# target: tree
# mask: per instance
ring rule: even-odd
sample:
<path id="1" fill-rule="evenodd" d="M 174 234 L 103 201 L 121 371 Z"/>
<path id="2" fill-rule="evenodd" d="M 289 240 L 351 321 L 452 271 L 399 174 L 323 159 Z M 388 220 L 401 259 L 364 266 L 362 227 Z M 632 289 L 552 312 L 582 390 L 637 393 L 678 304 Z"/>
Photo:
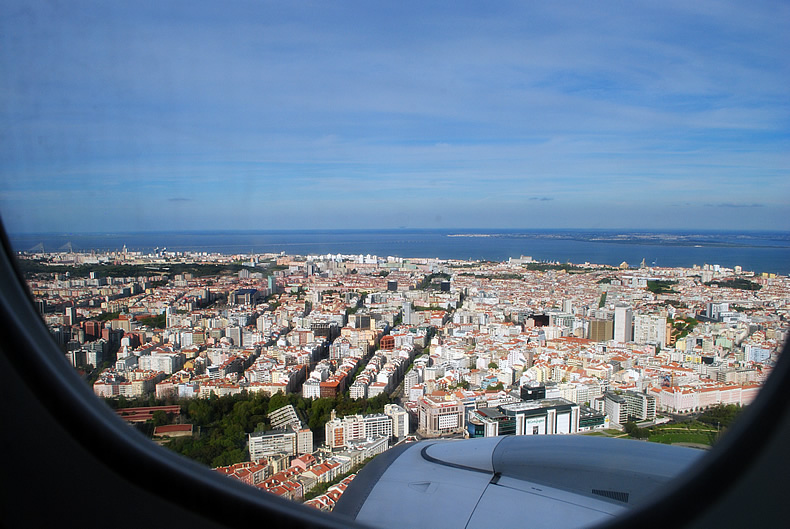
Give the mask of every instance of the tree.
<path id="1" fill-rule="evenodd" d="M 164 425 L 168 423 L 168 417 L 166 413 L 162 410 L 157 410 L 152 413 L 152 418 L 154 426 L 159 426 Z"/>
<path id="2" fill-rule="evenodd" d="M 647 428 L 636 428 L 635 432 L 634 432 L 633 436 L 638 439 L 644 439 L 648 438 L 650 434 L 650 430 Z"/>
<path id="3" fill-rule="evenodd" d="M 279 392 L 271 396 L 269 403 L 269 412 L 272 412 L 287 405 L 288 405 L 288 399 L 283 393 Z"/>
<path id="4" fill-rule="evenodd" d="M 492 362 L 489 363 L 488 366 L 489 369 L 498 369 L 498 365 L 497 363 L 492 361 Z"/>
<path id="5" fill-rule="evenodd" d="M 602 309 L 605 305 L 607 297 L 607 292 L 603 292 L 600 298 L 598 307 Z"/>
<path id="6" fill-rule="evenodd" d="M 465 380 L 461 380 L 457 383 L 452 387 L 464 389 L 469 389 L 469 382 Z"/>
<path id="7" fill-rule="evenodd" d="M 699 421 L 718 428 L 728 428 L 740 414 L 743 410 L 743 408 L 734 404 L 720 404 L 711 407 L 700 415 L 698 418 Z"/>
<path id="8" fill-rule="evenodd" d="M 650 434 L 650 430 L 647 428 L 639 428 L 634 421 L 628 421 L 624 426 L 624 430 L 629 436 L 637 439 L 641 439 L 648 438 Z"/>
<path id="9" fill-rule="evenodd" d="M 677 284 L 677 281 L 651 280 L 647 280 L 647 289 L 651 292 L 655 294 L 660 294 L 674 292 L 674 290 L 670 287 Z"/>
<path id="10" fill-rule="evenodd" d="M 212 459 L 211 466 L 214 467 L 227 466 L 242 462 L 248 459 L 248 454 L 244 449 L 236 448 L 229 451 L 224 452 Z"/>

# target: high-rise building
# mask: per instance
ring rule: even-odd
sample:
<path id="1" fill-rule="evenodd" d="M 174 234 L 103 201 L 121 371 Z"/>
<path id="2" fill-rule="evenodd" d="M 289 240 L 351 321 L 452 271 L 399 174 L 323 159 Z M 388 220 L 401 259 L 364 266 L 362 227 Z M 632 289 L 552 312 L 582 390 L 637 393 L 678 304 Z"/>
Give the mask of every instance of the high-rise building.
<path id="1" fill-rule="evenodd" d="M 100 322 L 92 321 L 87 321 L 84 325 L 86 341 L 91 341 L 99 339 L 101 336 L 102 325 Z"/>
<path id="2" fill-rule="evenodd" d="M 249 451 L 251 461 L 258 461 L 262 458 L 280 454 L 290 456 L 297 454 L 297 432 L 290 429 L 277 429 L 264 432 L 257 432 L 253 433 L 248 436 Z"/>
<path id="3" fill-rule="evenodd" d="M 564 299 L 562 303 L 562 310 L 564 313 L 573 314 L 573 300 L 568 299 Z"/>
<path id="4" fill-rule="evenodd" d="M 634 391 L 626 391 L 621 396 L 625 399 L 628 418 L 636 420 L 655 420 L 656 416 L 656 398 L 654 395 L 641 393 Z"/>
<path id="5" fill-rule="evenodd" d="M 623 305 L 618 305 L 615 307 L 614 322 L 614 333 L 613 340 L 620 342 L 627 342 L 632 341 L 633 328 L 632 321 L 632 310 L 630 307 Z"/>
<path id="6" fill-rule="evenodd" d="M 613 321 L 606 319 L 593 319 L 589 321 L 588 334 L 589 339 L 598 342 L 609 341 L 613 336 Z"/>
<path id="7" fill-rule="evenodd" d="M 65 309 L 65 324 L 71 326 L 77 324 L 77 317 L 76 308 L 72 305 L 68 305 Z"/>
<path id="8" fill-rule="evenodd" d="M 232 340 L 234 346 L 240 347 L 244 346 L 242 338 L 242 329 L 237 326 L 232 327 L 227 327 L 225 330 L 226 336 Z"/>
<path id="9" fill-rule="evenodd" d="M 403 408 L 395 404 L 387 404 L 384 408 L 384 414 L 390 417 L 392 421 L 392 435 L 400 440 L 409 434 L 409 416 L 407 411 Z"/>
<path id="10" fill-rule="evenodd" d="M 729 302 L 721 302 L 717 303 L 709 302 L 706 308 L 706 317 L 717 321 L 721 321 L 721 314 L 729 311 Z"/>
<path id="11" fill-rule="evenodd" d="M 633 317 L 634 329 L 633 342 L 641 344 L 656 344 L 660 346 L 665 345 L 666 329 L 666 316 L 661 314 L 638 314 Z"/>
<path id="12" fill-rule="evenodd" d="M 311 454 L 314 450 L 314 446 L 313 435 L 312 431 L 308 428 L 300 428 L 298 429 L 294 429 L 297 435 L 297 453 L 302 454 Z"/>
<path id="13" fill-rule="evenodd" d="M 364 314 L 356 313 L 358 314 L 353 314 L 351 319 L 354 323 L 354 327 L 360 329 L 371 329 L 371 319 L 370 314 Z"/>
<path id="14" fill-rule="evenodd" d="M 625 425 L 628 420 L 628 409 L 626 401 L 623 396 L 607 392 L 604 397 L 604 412 L 609 416 L 610 422 L 619 425 Z"/>
<path id="15" fill-rule="evenodd" d="M 402 319 L 404 324 L 408 325 L 412 325 L 412 305 L 410 301 L 404 301 L 403 306 L 403 317 Z"/>

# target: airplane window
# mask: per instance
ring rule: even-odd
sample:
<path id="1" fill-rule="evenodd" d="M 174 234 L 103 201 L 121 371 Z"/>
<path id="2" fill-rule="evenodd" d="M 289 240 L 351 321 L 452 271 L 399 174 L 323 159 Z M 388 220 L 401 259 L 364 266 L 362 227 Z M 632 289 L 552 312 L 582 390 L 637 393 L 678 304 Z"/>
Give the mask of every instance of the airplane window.
<path id="1" fill-rule="evenodd" d="M 703 457 L 735 442 L 730 434 L 781 365 L 790 301 L 790 180 L 788 176 L 788 6 L 633 5 L 405 4 L 392 5 L 171 2 L 118 5 L 89 1 L 44 4 L 10 1 L 0 16 L 0 124 L 0 214 L 17 267 L 51 340 L 46 347 L 133 432 L 234 480 L 266 498 L 281 497 L 372 526 L 480 526 L 490 521 L 585 526 L 624 519 L 712 459 Z M 446 495 L 467 507 L 405 510 L 391 498 L 438 502 Z M 527 505 L 530 515 L 500 512 L 509 504 Z M 21 372 L 39 368 L 18 357 Z"/>

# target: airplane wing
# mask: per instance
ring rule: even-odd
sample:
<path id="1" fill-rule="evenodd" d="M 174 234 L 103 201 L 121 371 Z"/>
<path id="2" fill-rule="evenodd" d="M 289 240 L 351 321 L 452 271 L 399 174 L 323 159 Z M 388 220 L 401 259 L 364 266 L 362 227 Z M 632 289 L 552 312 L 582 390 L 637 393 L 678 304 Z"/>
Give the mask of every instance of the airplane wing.
<path id="1" fill-rule="evenodd" d="M 699 450 L 629 440 L 584 436 L 507 436 L 464 440 L 436 440 L 400 445 L 377 457 L 362 470 L 338 501 L 334 511 L 374 527 L 387 528 L 479 528 L 518 526 L 563 528 L 584 527 L 603 522 L 619 513 L 651 498 L 657 489 L 679 474 L 704 453 Z"/>

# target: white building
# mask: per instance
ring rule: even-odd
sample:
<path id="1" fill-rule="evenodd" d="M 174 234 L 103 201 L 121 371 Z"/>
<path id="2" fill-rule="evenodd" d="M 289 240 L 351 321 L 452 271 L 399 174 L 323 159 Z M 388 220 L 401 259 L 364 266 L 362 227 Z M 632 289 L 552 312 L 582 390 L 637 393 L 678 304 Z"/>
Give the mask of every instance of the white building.
<path id="1" fill-rule="evenodd" d="M 610 423 L 622 426 L 628 421 L 628 411 L 626 401 L 622 396 L 607 392 L 604 396 L 603 401 L 604 407 L 603 411 L 610 418 Z"/>
<path id="2" fill-rule="evenodd" d="M 331 420 L 325 424 L 326 445 L 333 449 L 346 447 L 350 441 L 369 439 L 376 437 L 384 437 L 388 440 L 393 434 L 393 421 L 391 417 L 385 414 L 359 415 L 351 415 L 340 418 L 336 418 L 333 411 Z"/>
<path id="3" fill-rule="evenodd" d="M 632 310 L 629 306 L 619 305 L 615 307 L 614 322 L 614 340 L 620 342 L 628 342 L 632 341 Z"/>
<path id="4" fill-rule="evenodd" d="M 302 390 L 302 396 L 305 398 L 320 398 L 320 381 L 312 378 L 310 378 L 303 383 Z"/>
<path id="5" fill-rule="evenodd" d="M 384 414 L 390 417 L 392 421 L 392 435 L 399 439 L 405 438 L 409 433 L 409 416 L 407 411 L 403 408 L 395 404 L 387 404 L 384 408 Z"/>
<path id="6" fill-rule="evenodd" d="M 350 398 L 354 399 L 367 398 L 368 385 L 364 380 L 356 379 L 349 389 Z"/>
<path id="7" fill-rule="evenodd" d="M 500 405 L 499 410 L 507 416 L 515 417 L 515 435 L 548 435 L 577 433 L 579 429 L 579 405 L 558 397 L 557 399 L 545 399 Z"/>
<path id="8" fill-rule="evenodd" d="M 302 454 L 311 454 L 314 450 L 313 432 L 308 428 L 300 428 L 296 430 L 297 438 L 297 453 Z"/>
<path id="9" fill-rule="evenodd" d="M 259 461 L 260 459 L 276 455 L 281 455 L 292 456 L 297 454 L 297 433 L 289 429 L 280 429 L 278 430 L 270 430 L 265 432 L 249 434 L 248 439 L 250 457 L 251 461 Z"/>
<path id="10" fill-rule="evenodd" d="M 633 342 L 640 344 L 657 344 L 661 346 L 665 345 L 666 329 L 667 324 L 665 316 L 660 314 L 638 314 L 633 317 L 634 331 Z"/>
<path id="11" fill-rule="evenodd" d="M 637 420 L 655 420 L 656 416 L 656 406 L 657 400 L 654 395 L 641 393 L 634 391 L 627 391 L 622 395 L 625 399 L 628 417 Z"/>
<path id="12" fill-rule="evenodd" d="M 280 429 L 295 423 L 295 424 L 299 425 L 300 421 L 297 415 L 296 411 L 292 405 L 288 405 L 267 413 L 273 429 Z"/>

